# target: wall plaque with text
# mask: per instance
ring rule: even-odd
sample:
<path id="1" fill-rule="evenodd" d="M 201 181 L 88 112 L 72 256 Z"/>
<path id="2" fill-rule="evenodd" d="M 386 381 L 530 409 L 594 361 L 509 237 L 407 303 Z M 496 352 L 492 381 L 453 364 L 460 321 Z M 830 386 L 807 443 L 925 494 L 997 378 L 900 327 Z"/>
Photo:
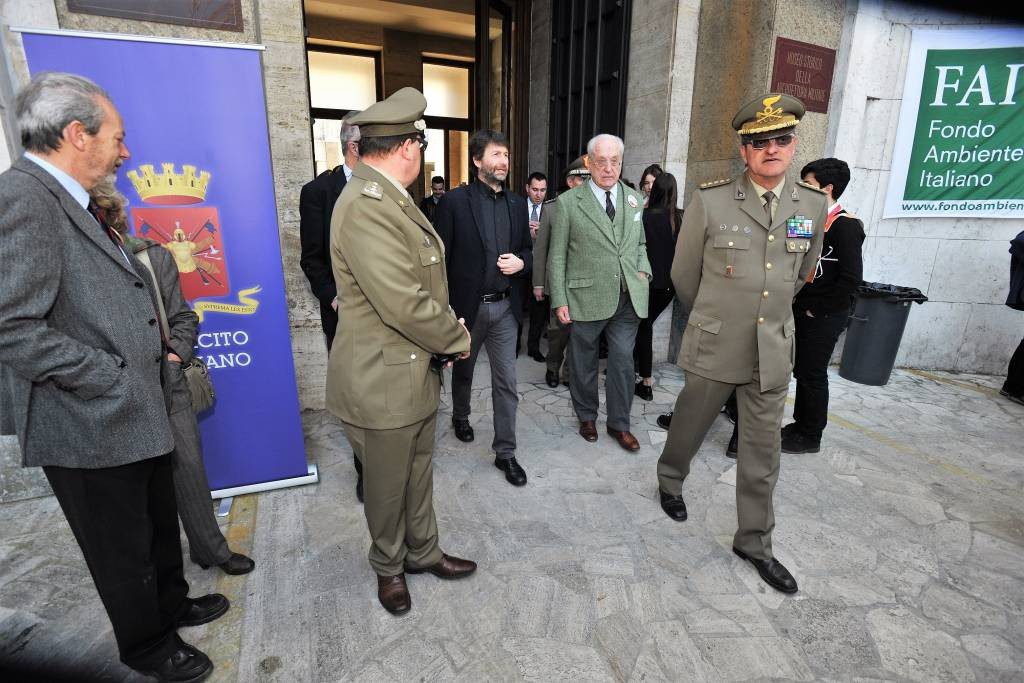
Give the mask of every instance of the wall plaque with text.
<path id="1" fill-rule="evenodd" d="M 777 41 L 771 83 L 771 91 L 788 94 L 798 98 L 804 103 L 807 111 L 822 113 L 827 113 L 835 64 L 836 50 L 824 47 L 780 37 Z"/>
<path id="2" fill-rule="evenodd" d="M 206 0 L 199 2 L 192 0 L 67 0 L 68 10 L 74 12 L 144 21 L 176 24 L 202 28 L 209 28 L 241 32 L 243 28 L 241 0 Z"/>

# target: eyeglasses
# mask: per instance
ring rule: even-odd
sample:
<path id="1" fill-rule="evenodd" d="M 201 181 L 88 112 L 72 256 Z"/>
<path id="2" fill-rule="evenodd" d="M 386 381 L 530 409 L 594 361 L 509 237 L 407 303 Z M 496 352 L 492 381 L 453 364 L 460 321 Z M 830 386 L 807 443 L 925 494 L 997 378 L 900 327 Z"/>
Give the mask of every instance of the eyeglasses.
<path id="1" fill-rule="evenodd" d="M 787 134 L 777 137 L 768 139 L 752 140 L 746 143 L 756 150 L 762 150 L 768 147 L 771 142 L 775 142 L 778 147 L 786 147 L 792 143 L 795 138 L 795 134 Z"/>
<path id="2" fill-rule="evenodd" d="M 425 151 L 427 149 L 428 143 L 427 139 L 425 137 L 413 138 L 419 143 L 421 151 Z"/>
<path id="3" fill-rule="evenodd" d="M 599 168 L 617 168 L 621 166 L 622 160 L 618 158 L 613 158 L 609 159 L 590 159 L 590 165 Z"/>

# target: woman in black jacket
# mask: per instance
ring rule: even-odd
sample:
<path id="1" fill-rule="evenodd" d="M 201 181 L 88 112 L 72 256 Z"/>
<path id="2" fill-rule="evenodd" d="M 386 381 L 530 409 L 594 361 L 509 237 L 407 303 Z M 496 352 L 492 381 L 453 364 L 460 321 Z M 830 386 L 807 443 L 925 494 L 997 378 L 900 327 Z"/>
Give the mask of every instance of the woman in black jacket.
<path id="1" fill-rule="evenodd" d="M 661 173 L 653 181 L 647 207 L 642 214 L 649 259 L 652 268 L 648 317 L 641 320 L 638 328 L 634 352 L 640 378 L 635 387 L 635 394 L 643 400 L 652 400 L 653 326 L 658 317 L 674 300 L 674 290 L 671 282 L 670 273 L 682 213 L 677 207 L 677 187 L 675 177 L 669 173 Z"/>

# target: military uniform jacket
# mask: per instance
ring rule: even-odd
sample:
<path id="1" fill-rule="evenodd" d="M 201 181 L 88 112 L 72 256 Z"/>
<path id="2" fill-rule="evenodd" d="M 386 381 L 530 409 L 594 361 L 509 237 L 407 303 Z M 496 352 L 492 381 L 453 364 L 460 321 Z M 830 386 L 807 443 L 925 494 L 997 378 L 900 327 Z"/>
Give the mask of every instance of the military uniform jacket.
<path id="1" fill-rule="evenodd" d="M 546 296 L 550 291 L 550 286 L 547 280 L 547 260 L 550 237 L 551 223 L 556 211 L 557 197 L 544 202 L 536 237 L 533 246 L 533 259 L 532 286 L 544 288 Z"/>
<path id="2" fill-rule="evenodd" d="M 828 205 L 825 194 L 811 186 L 787 180 L 771 222 L 746 174 L 736 179 L 706 185 L 696 191 L 684 213 L 671 273 L 677 296 L 690 313 L 677 363 L 685 370 L 715 381 L 737 384 L 751 382 L 756 366 L 762 391 L 788 384 L 794 361 L 794 323 L 791 306 L 794 297 L 815 265 L 820 252 Z"/>
<path id="3" fill-rule="evenodd" d="M 593 321 L 611 318 L 617 310 L 623 279 L 636 314 L 642 318 L 647 318 L 649 291 L 648 279 L 638 273 L 651 274 L 642 219 L 643 200 L 640 194 L 619 182 L 620 193 L 614 222 L 609 219 L 587 182 L 560 195 L 557 201 L 557 211 L 553 212 L 547 267 L 547 277 L 550 284 L 551 308 L 568 306 L 572 320 Z"/>
<path id="4" fill-rule="evenodd" d="M 432 353 L 451 354 L 469 350 L 469 338 L 449 307 L 443 245 L 431 225 L 413 201 L 383 175 L 365 163 L 359 163 L 336 204 L 331 223 L 331 260 L 338 289 L 339 315 L 344 321 L 329 357 L 326 400 L 328 409 L 346 423 L 369 429 L 395 429 L 419 422 L 438 410 L 440 377 L 428 368 Z"/>

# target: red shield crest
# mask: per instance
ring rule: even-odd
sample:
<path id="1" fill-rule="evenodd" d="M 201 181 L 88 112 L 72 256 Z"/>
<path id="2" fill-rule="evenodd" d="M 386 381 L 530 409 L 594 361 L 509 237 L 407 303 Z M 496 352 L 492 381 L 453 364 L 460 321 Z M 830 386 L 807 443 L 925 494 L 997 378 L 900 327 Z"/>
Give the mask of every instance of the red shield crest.
<path id="1" fill-rule="evenodd" d="M 198 298 L 225 296 L 231 292 L 223 249 L 222 236 L 217 209 L 213 207 L 189 207 L 175 206 L 166 208 L 139 207 L 131 210 L 134 232 L 138 236 L 160 242 L 173 257 L 178 268 L 182 294 L 190 302 Z"/>

